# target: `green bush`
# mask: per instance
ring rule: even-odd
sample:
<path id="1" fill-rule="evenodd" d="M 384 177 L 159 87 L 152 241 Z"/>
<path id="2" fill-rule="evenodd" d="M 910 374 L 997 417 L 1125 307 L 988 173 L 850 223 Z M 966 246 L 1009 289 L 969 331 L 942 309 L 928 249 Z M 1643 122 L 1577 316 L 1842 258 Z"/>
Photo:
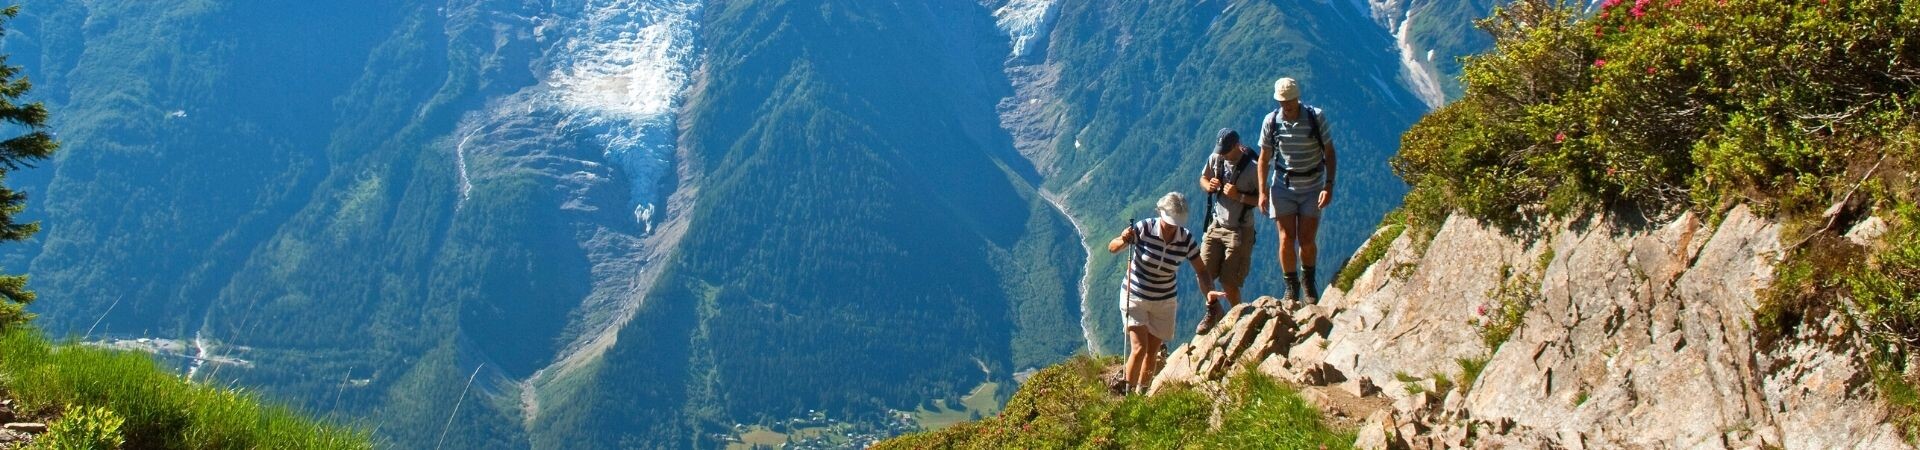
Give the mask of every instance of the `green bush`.
<path id="1" fill-rule="evenodd" d="M 1350 448 L 1354 435 L 1327 428 L 1318 412 L 1291 389 L 1258 372 L 1246 371 L 1232 376 L 1223 395 L 1223 426 L 1211 431 L 1208 423 L 1215 401 L 1198 391 L 1177 387 L 1151 396 L 1116 397 L 1107 393 L 1099 378 L 1105 368 L 1118 358 L 1095 359 L 1082 356 L 1042 371 L 1027 381 L 998 416 L 934 431 L 904 436 L 878 444 L 880 449 L 966 448 L 971 449 L 1034 448 Z"/>
<path id="2" fill-rule="evenodd" d="M 1851 168 L 1881 155 L 1879 146 L 1859 144 L 1914 125 L 1914 88 L 1920 72 L 1920 41 L 1910 31 L 1920 28 L 1920 3 L 1913 0 L 1864 0 L 1839 2 L 1759 0 L 1607 0 L 1596 14 L 1583 14 L 1575 1 L 1522 0 L 1500 9 L 1480 25 L 1495 37 L 1496 51 L 1468 59 L 1463 75 L 1465 96 L 1419 122 L 1405 136 L 1394 169 L 1414 187 L 1406 206 L 1410 215 L 1432 221 L 1458 210 L 1488 221 L 1513 223 L 1537 214 L 1569 215 L 1629 204 L 1657 211 L 1697 208 L 1711 211 L 1738 201 L 1788 213 L 1823 207 Z"/>
<path id="3" fill-rule="evenodd" d="M 1483 315 L 1483 319 L 1477 332 L 1489 352 L 1496 352 L 1519 328 L 1524 323 L 1525 315 L 1537 301 L 1539 297 L 1539 283 L 1528 273 L 1515 273 L 1513 267 L 1502 268 L 1504 282 L 1487 293 L 1492 305 Z"/>
<path id="4" fill-rule="evenodd" d="M 124 419 L 105 408 L 89 406 L 67 408 L 64 416 L 50 425 L 48 432 L 38 437 L 28 448 L 36 450 L 107 450 L 118 449 L 125 442 L 121 432 Z"/>

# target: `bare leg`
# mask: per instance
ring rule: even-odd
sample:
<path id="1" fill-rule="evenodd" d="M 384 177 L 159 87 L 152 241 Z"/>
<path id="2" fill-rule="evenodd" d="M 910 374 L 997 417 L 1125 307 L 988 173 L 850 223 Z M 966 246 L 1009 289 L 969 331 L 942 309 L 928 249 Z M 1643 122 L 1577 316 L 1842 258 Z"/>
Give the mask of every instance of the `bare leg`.
<path id="1" fill-rule="evenodd" d="M 1223 290 L 1227 297 L 1229 303 L 1228 308 L 1232 308 L 1240 303 L 1240 295 L 1241 287 L 1237 285 L 1228 285 L 1223 283 Z M 1211 298 L 1210 301 L 1209 307 L 1211 307 Z"/>
<path id="2" fill-rule="evenodd" d="M 1317 267 L 1317 232 L 1320 221 L 1318 217 L 1303 217 L 1298 218 L 1298 230 L 1300 260 L 1303 265 Z"/>
<path id="3" fill-rule="evenodd" d="M 1276 218 L 1276 227 L 1278 231 L 1278 257 L 1283 272 L 1295 272 L 1298 267 L 1294 251 L 1296 244 L 1296 239 L 1300 237 L 1299 223 L 1305 221 L 1296 215 L 1287 215 Z M 1317 220 L 1315 220 L 1315 228 L 1317 228 Z M 1310 238 L 1307 242 L 1311 242 Z"/>
<path id="4" fill-rule="evenodd" d="M 1149 333 L 1143 333 L 1145 339 L 1149 341 L 1148 344 L 1149 351 L 1146 357 L 1146 366 L 1142 372 L 1140 389 L 1143 394 L 1151 384 L 1153 379 L 1157 374 L 1160 368 L 1161 362 L 1159 349 L 1164 342 Z"/>
<path id="5" fill-rule="evenodd" d="M 1151 336 L 1146 326 L 1133 326 L 1126 329 L 1130 344 L 1132 348 L 1127 359 L 1125 374 L 1129 392 L 1136 386 L 1140 385 L 1146 374 L 1146 370 L 1151 361 L 1150 351 L 1157 351 L 1157 346 L 1149 347 Z"/>

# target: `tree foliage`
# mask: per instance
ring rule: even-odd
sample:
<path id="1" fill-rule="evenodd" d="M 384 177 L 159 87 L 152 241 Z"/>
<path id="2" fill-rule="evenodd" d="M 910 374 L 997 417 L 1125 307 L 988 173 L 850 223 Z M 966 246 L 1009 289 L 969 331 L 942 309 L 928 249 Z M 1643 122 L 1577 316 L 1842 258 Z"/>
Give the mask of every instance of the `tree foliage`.
<path id="1" fill-rule="evenodd" d="M 0 122 L 4 122 L 0 129 L 12 130 L 19 133 L 0 141 L 0 179 L 4 179 L 7 173 L 25 168 L 52 155 L 59 145 L 46 125 L 50 114 L 41 102 L 29 100 L 26 95 L 33 88 L 30 80 L 23 76 L 20 67 L 8 64 L 5 56 L 0 56 Z M 27 279 L 26 275 L 0 275 L 0 317 L 0 329 L 20 324 L 32 317 L 24 311 L 26 305 L 36 300 L 35 293 L 26 287 Z M 37 222 L 20 223 L 14 219 L 25 209 L 27 194 L 0 184 L 0 243 L 25 240 L 40 230 Z M 20 10 L 18 4 L 0 10 L 0 36 L 5 32 L 5 22 L 17 16 Z"/>

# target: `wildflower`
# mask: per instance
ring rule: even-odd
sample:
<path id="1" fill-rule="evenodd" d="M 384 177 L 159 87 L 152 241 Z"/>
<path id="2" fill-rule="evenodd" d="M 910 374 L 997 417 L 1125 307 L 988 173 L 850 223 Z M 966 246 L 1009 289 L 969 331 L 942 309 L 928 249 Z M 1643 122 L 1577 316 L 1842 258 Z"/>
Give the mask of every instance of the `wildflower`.
<path id="1" fill-rule="evenodd" d="M 1652 75 L 1656 74 L 1656 68 L 1651 66 L 1649 66 L 1646 71 L 1648 75 Z"/>
<path id="2" fill-rule="evenodd" d="M 1557 143 L 1563 143 L 1566 139 L 1566 135 L 1564 132 L 1560 132 L 1555 135 L 1554 142 Z"/>
<path id="3" fill-rule="evenodd" d="M 1606 64 L 1606 59 L 1596 59 L 1594 63 L 1594 68 L 1604 68 Z"/>

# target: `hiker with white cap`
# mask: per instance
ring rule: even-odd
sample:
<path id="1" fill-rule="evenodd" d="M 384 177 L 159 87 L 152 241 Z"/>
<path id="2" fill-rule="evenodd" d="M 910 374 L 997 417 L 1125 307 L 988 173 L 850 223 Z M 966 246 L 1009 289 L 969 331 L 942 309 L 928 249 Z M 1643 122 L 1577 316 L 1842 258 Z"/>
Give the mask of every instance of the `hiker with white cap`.
<path id="1" fill-rule="evenodd" d="M 1316 273 L 1317 246 L 1316 237 L 1322 211 L 1331 203 L 1336 171 L 1335 147 L 1328 138 L 1329 128 L 1321 109 L 1301 104 L 1299 83 L 1292 78 L 1279 78 L 1274 85 L 1274 98 L 1279 104 L 1263 121 L 1258 162 L 1261 189 L 1259 204 L 1276 223 L 1278 231 L 1279 257 L 1287 288 L 1286 299 L 1312 304 L 1318 301 Z"/>
<path id="2" fill-rule="evenodd" d="M 1209 193 L 1210 202 L 1209 219 L 1204 222 L 1205 231 L 1202 240 L 1202 259 L 1217 277 L 1226 297 L 1226 306 L 1211 297 L 1206 304 L 1206 315 L 1196 330 L 1196 334 L 1204 334 L 1210 331 L 1224 314 L 1224 309 L 1238 305 L 1241 299 L 1240 290 L 1250 272 L 1254 244 L 1256 240 L 1253 211 L 1256 207 L 1261 189 L 1253 151 L 1242 144 L 1239 133 L 1224 127 L 1217 134 L 1215 146 L 1199 178 L 1202 189 Z"/>
<path id="3" fill-rule="evenodd" d="M 1167 193 L 1155 204 L 1159 217 L 1134 222 L 1108 244 L 1109 253 L 1116 253 L 1131 243 L 1133 250 L 1120 300 L 1124 328 L 1131 347 L 1127 360 L 1125 376 L 1125 391 L 1144 392 L 1158 368 L 1157 351 L 1173 337 L 1177 308 L 1175 274 L 1182 260 L 1190 262 L 1196 272 L 1198 285 L 1208 291 L 1212 291 L 1212 278 L 1192 234 L 1183 225 L 1188 217 L 1187 201 L 1180 193 Z M 1209 298 L 1225 295 L 1221 292 L 1208 292 Z"/>

